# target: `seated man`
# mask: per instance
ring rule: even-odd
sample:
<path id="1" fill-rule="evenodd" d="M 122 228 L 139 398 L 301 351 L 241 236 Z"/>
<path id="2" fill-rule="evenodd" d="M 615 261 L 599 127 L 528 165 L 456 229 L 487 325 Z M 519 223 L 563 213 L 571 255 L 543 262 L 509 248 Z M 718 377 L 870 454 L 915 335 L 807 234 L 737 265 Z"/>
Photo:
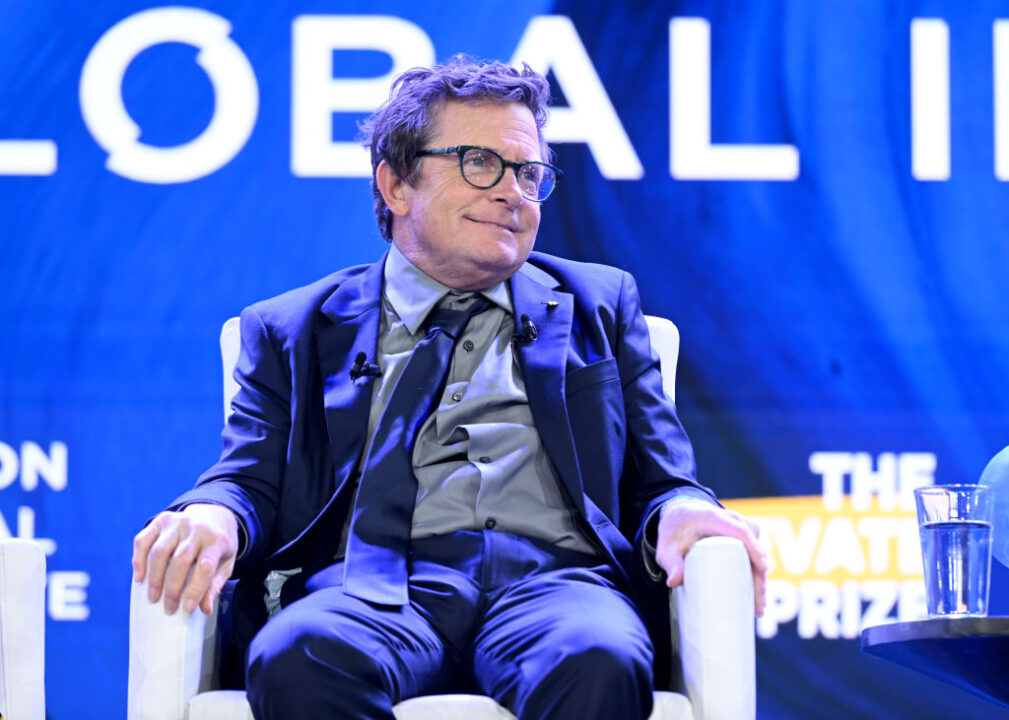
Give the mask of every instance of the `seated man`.
<path id="1" fill-rule="evenodd" d="M 151 601 L 164 597 L 165 610 L 209 611 L 226 580 L 235 575 L 261 599 L 269 571 L 298 569 L 277 592 L 274 573 L 268 585 L 279 610 L 253 638 L 247 654 L 247 693 L 256 718 L 393 718 L 391 707 L 405 698 L 465 687 L 490 695 L 520 718 L 645 718 L 652 709 L 653 666 L 668 644 L 666 589 L 682 582 L 683 557 L 696 539 L 715 534 L 742 539 L 752 560 L 758 614 L 762 610 L 766 561 L 751 523 L 719 506 L 711 493 L 695 482 L 692 448 L 663 389 L 633 279 L 623 271 L 532 253 L 542 207 L 561 175 L 542 136 L 549 91 L 546 80 L 535 72 L 458 57 L 441 66 L 408 71 L 396 80 L 389 99 L 363 126 L 372 159 L 374 198 L 379 227 L 392 246 L 376 264 L 350 268 L 243 311 L 237 392 L 220 461 L 135 537 L 135 580 L 148 579 Z"/>

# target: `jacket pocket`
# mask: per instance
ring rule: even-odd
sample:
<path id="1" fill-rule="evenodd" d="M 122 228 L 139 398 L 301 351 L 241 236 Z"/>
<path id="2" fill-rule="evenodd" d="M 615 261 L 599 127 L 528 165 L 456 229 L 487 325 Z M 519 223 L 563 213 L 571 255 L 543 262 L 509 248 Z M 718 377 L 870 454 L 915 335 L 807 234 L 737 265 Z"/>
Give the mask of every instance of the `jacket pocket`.
<path id="1" fill-rule="evenodd" d="M 566 395 L 570 397 L 587 388 L 600 383 L 619 380 L 619 375 L 615 358 L 609 357 L 578 369 L 574 370 L 567 374 L 565 382 Z"/>

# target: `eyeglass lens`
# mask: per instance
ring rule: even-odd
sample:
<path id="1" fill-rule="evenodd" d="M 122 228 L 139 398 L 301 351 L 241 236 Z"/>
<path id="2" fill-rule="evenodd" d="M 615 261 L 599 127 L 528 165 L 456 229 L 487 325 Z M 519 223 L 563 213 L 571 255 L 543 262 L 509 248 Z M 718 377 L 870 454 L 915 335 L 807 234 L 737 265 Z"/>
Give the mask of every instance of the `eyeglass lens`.
<path id="1" fill-rule="evenodd" d="M 462 160 L 463 174 L 466 180 L 477 187 L 488 188 L 494 185 L 503 174 L 502 159 L 497 154 L 483 148 L 471 148 L 466 151 Z M 519 187 L 523 195 L 529 199 L 540 201 L 549 196 L 555 183 L 555 175 L 548 165 L 535 162 L 524 163 L 516 169 Z"/>

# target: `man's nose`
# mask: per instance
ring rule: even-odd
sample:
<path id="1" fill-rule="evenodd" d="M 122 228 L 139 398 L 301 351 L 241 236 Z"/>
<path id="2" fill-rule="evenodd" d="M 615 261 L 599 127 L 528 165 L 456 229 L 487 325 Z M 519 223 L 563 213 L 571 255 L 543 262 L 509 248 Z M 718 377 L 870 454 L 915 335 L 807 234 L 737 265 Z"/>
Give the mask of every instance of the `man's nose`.
<path id="1" fill-rule="evenodd" d="M 491 190 L 494 195 L 495 200 L 506 203 L 510 207 L 517 207 L 523 200 L 523 196 L 519 185 L 517 176 L 518 168 L 512 167 L 508 167 L 505 172 L 497 184 Z"/>

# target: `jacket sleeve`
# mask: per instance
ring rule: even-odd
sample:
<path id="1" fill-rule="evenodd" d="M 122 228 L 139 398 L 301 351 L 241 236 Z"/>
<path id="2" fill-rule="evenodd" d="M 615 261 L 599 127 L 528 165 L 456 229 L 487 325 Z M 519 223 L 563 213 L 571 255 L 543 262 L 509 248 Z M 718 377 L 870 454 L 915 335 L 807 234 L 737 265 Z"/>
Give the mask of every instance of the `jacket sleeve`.
<path id="1" fill-rule="evenodd" d="M 196 486 L 176 499 L 168 509 L 177 510 L 190 504 L 204 502 L 222 505 L 236 514 L 244 542 L 236 568 L 236 575 L 263 561 L 276 522 L 290 431 L 290 409 L 291 381 L 289 369 L 272 340 L 269 330 L 254 306 L 245 309 L 241 316 L 241 348 L 234 374 L 240 388 L 232 402 L 230 414 L 222 434 L 223 450 L 220 459 L 198 479 Z"/>
<path id="2" fill-rule="evenodd" d="M 697 482 L 693 450 L 688 437 L 676 414 L 675 406 L 663 392 L 659 360 L 651 348 L 649 333 L 641 308 L 639 294 L 633 277 L 624 272 L 617 311 L 618 319 L 617 358 L 627 421 L 627 446 L 629 465 L 625 479 L 635 483 L 632 489 L 637 520 L 635 545 L 641 547 L 646 539 L 646 528 L 651 529 L 652 543 L 659 509 L 664 503 L 676 497 L 688 496 L 718 504 L 712 491 Z"/>

